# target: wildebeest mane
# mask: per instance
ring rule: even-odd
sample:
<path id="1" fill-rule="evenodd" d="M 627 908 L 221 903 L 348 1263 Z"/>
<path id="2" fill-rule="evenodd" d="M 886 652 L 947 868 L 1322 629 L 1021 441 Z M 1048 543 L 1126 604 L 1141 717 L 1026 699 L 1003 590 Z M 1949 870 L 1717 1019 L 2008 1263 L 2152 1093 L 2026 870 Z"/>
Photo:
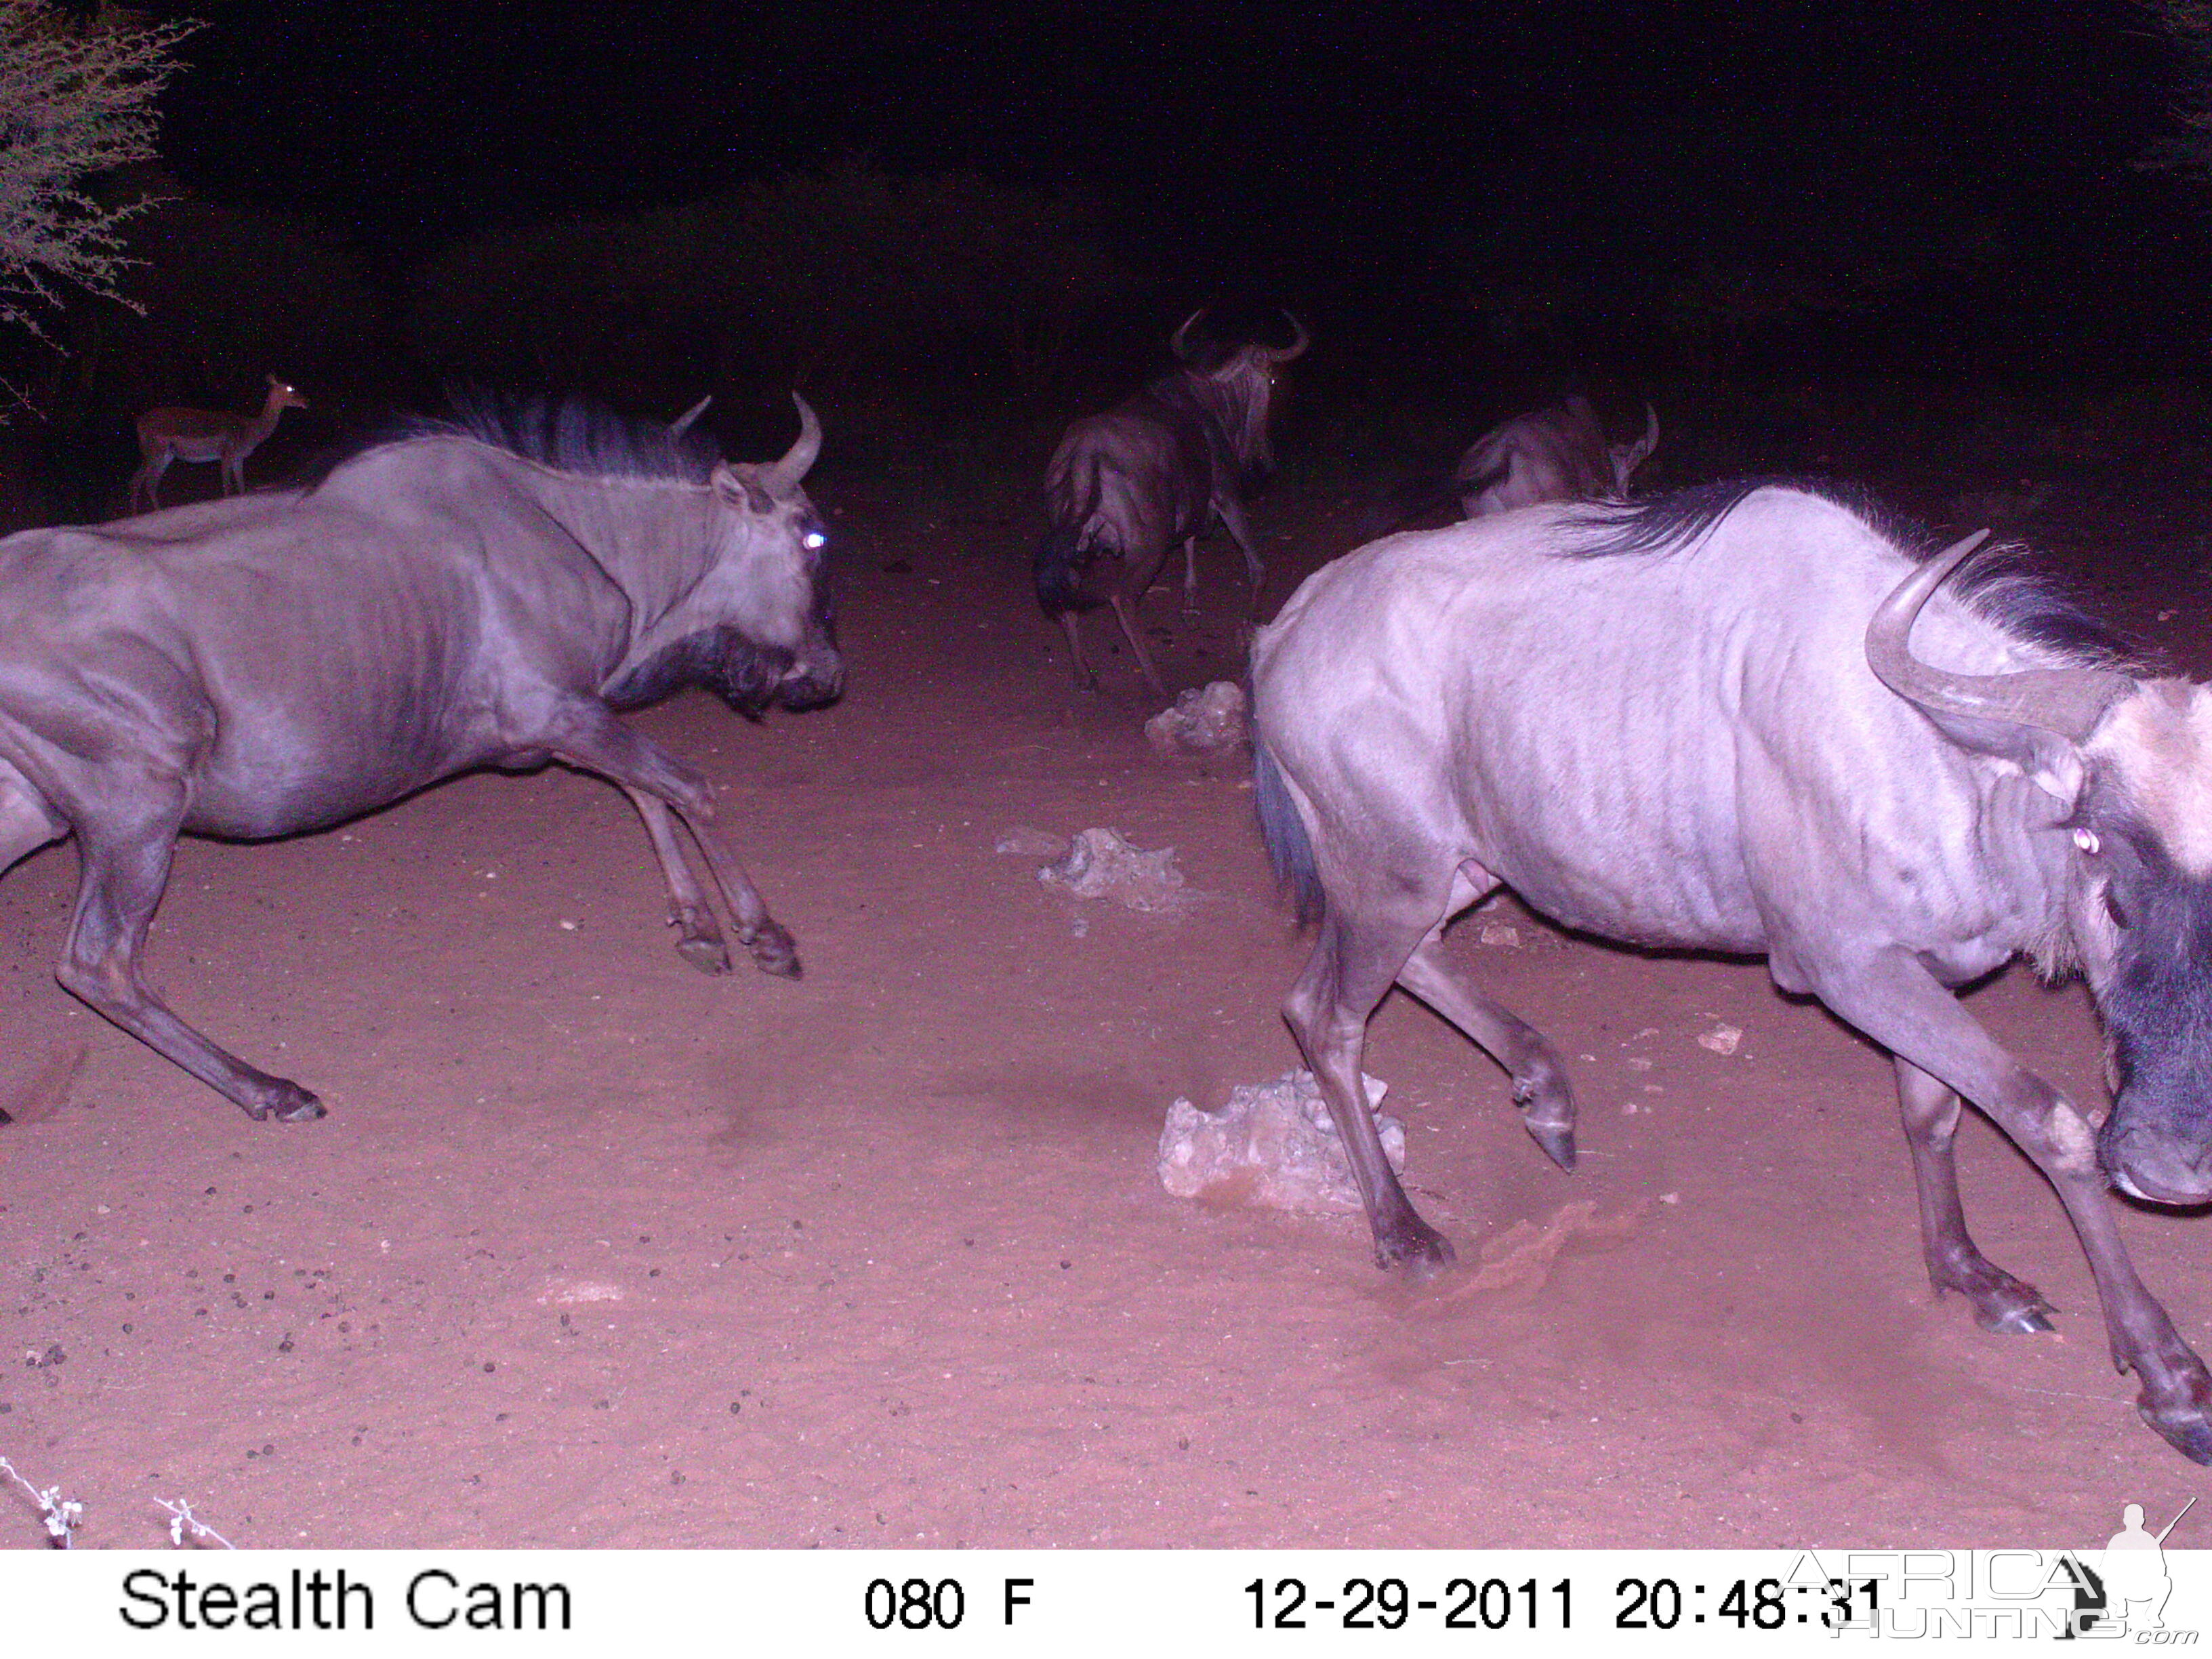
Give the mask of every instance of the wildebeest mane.
<path id="1" fill-rule="evenodd" d="M 352 460 L 392 444 L 428 436 L 458 435 L 471 437 L 532 462 L 580 477 L 653 479 L 703 484 L 721 457 L 714 438 L 695 427 L 678 435 L 665 422 L 626 416 L 588 397 L 503 393 L 477 387 L 456 386 L 446 392 L 451 413 L 443 416 L 408 416 L 382 428 L 361 443 L 324 461 L 308 482 L 311 488 Z"/>
<path id="2" fill-rule="evenodd" d="M 1560 550 L 1560 556 L 1581 559 L 1641 556 L 1664 556 L 1692 548 L 1755 490 L 1770 486 L 1801 491 L 1841 507 L 1911 558 L 1923 562 L 1945 549 L 1946 540 L 1860 485 L 1828 479 L 1771 476 L 1719 480 L 1632 503 L 1589 503 L 1571 509 L 1565 522 L 1585 534 Z M 1946 587 L 1978 614 L 2018 640 L 2044 647 L 2069 665 L 2141 674 L 2148 666 L 2142 653 L 2089 614 L 2052 574 L 2032 564 L 2033 554 L 2018 544 L 2004 543 L 1972 558 Z"/>

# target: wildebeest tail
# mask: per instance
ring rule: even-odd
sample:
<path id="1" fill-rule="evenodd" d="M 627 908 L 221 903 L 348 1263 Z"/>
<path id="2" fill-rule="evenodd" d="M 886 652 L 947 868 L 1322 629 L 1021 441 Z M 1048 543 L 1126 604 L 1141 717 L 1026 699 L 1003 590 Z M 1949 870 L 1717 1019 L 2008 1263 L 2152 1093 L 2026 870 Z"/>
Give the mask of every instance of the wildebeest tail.
<path id="1" fill-rule="evenodd" d="M 1325 894 L 1305 824 L 1266 744 L 1255 733 L 1253 739 L 1255 773 L 1255 802 L 1261 835 L 1279 887 L 1288 890 L 1297 919 L 1302 926 L 1319 921 L 1326 910 Z"/>
<path id="2" fill-rule="evenodd" d="M 1091 610 L 1100 602 L 1085 591 L 1081 577 L 1090 561 L 1083 526 L 1050 524 L 1037 546 L 1035 562 L 1035 582 L 1039 602 L 1047 616 L 1055 617 L 1070 611 Z"/>

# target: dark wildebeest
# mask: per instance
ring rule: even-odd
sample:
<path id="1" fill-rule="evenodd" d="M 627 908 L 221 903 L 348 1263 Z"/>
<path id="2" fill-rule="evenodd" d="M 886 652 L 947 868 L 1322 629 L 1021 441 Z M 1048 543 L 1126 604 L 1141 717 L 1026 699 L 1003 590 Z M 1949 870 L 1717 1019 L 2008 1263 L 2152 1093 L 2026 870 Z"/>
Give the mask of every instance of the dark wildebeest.
<path id="1" fill-rule="evenodd" d="M 1626 501 L 1633 471 L 1650 456 L 1659 437 L 1656 410 L 1647 403 L 1647 428 L 1643 436 L 1628 445 L 1609 444 L 1589 399 L 1577 393 L 1559 405 L 1508 419 L 1480 438 L 1464 454 L 1454 470 L 1453 488 L 1465 518 L 1486 516 L 1543 502 L 1587 500 Z"/>
<path id="2" fill-rule="evenodd" d="M 2148 676 L 2039 585 L 1987 565 L 1945 584 L 1980 537 L 1920 561 L 1900 531 L 1856 499 L 1806 488 L 1730 483 L 1632 506 L 1548 506 L 1369 544 L 1310 578 L 1254 646 L 1259 806 L 1272 854 L 1320 933 L 1285 1011 L 1352 1153 L 1381 1258 L 1424 1271 L 1453 1255 L 1406 1200 L 1357 1091 L 1367 1017 L 1395 982 L 1431 1006 L 1508 1070 L 1531 1133 L 1563 1167 L 1573 1164 L 1575 1102 L 1553 1045 L 1468 981 L 1439 944 L 1447 920 L 1501 884 L 1565 926 L 1645 946 L 1764 955 L 1780 988 L 1814 997 L 1893 1054 L 1930 1276 L 1997 1331 L 2048 1329 L 2045 1298 L 1983 1257 L 1964 1227 L 1952 1152 L 1961 1096 L 1987 1114 L 2052 1182 L 2081 1240 L 2100 1293 L 2114 1359 L 2139 1377 L 2143 1419 L 2190 1458 L 2212 1462 L 2212 1379 L 2130 1265 L 2102 1188 L 2176 1206 L 2212 1198 L 2212 688 Z M 2083 971 L 2108 1033 L 2117 1098 L 2102 1124 L 2000 1048 L 1953 994 L 2024 953 L 2050 973 Z"/>
<path id="3" fill-rule="evenodd" d="M 82 863 L 79 897 L 58 975 L 66 988 L 258 1118 L 315 1118 L 324 1109 L 307 1090 L 245 1065 L 177 1017 L 141 980 L 140 956 L 180 831 L 246 840 L 335 824 L 465 769 L 565 762 L 619 785 L 639 809 L 665 873 L 685 958 L 717 972 L 729 964 L 719 924 L 675 831 L 672 811 L 692 833 L 743 942 L 763 970 L 796 977 L 795 949 L 723 842 L 706 781 L 615 716 L 690 685 L 713 690 L 744 714 L 826 703 L 842 685 L 822 568 L 825 531 L 799 483 L 819 449 L 820 426 L 801 400 L 802 434 L 781 460 L 757 465 L 716 461 L 702 439 L 637 429 L 568 404 L 501 422 L 490 413 L 367 449 L 309 488 L 241 496 L 90 528 L 32 530 L 0 541 L 0 870 L 45 842 L 73 832 Z"/>
<path id="4" fill-rule="evenodd" d="M 1243 553 L 1255 610 L 1266 573 L 1244 520 L 1243 500 L 1272 465 L 1267 420 L 1279 370 L 1306 350 L 1310 336 L 1294 316 L 1295 341 L 1289 347 L 1193 345 L 1190 332 L 1203 312 L 1187 319 L 1170 342 L 1182 365 L 1110 410 L 1071 424 L 1051 459 L 1045 479 L 1048 526 L 1036 558 L 1036 584 L 1041 606 L 1066 629 L 1078 682 L 1096 690 L 1097 678 L 1082 649 L 1080 614 L 1110 605 L 1146 682 L 1159 694 L 1166 690 L 1139 635 L 1133 611 L 1179 542 L 1185 554 L 1184 609 L 1195 608 L 1195 539 L 1217 518 Z"/>

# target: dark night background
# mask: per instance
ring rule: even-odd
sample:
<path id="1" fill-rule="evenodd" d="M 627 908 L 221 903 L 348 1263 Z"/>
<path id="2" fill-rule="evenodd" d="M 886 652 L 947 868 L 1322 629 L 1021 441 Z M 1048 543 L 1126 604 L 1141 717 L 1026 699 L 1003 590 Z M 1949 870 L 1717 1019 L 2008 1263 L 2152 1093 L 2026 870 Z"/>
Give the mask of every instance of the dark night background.
<path id="1" fill-rule="evenodd" d="M 292 378 L 317 405 L 267 450 L 269 465 L 461 380 L 589 391 L 635 410 L 671 410 L 711 390 L 732 446 L 769 441 L 792 380 L 814 392 L 848 464 L 955 439 L 1032 471 L 1053 428 L 1164 361 L 1164 335 L 1192 307 L 1211 305 L 1224 326 L 1276 331 L 1288 303 L 1316 330 L 1284 447 L 1372 469 L 1431 462 L 1502 413 L 1583 384 L 1621 413 L 1650 395 L 1667 414 L 1666 477 L 1775 465 L 1880 468 L 1965 424 L 1990 453 L 2055 426 L 2151 425 L 2173 442 L 2200 437 L 2201 290 L 2211 186 L 2141 164 L 2172 131 L 2185 66 L 2135 5 L 1313 5 L 1294 8 L 754 4 L 334 6 L 230 0 L 155 15 L 208 15 L 166 100 L 161 177 L 113 183 L 173 197 L 141 222 L 132 289 L 149 314 L 76 306 L 68 363 L 45 365 L 57 441 L 81 461 L 57 508 L 93 516 L 128 460 L 129 416 L 161 400 L 250 406 L 266 372 Z"/>

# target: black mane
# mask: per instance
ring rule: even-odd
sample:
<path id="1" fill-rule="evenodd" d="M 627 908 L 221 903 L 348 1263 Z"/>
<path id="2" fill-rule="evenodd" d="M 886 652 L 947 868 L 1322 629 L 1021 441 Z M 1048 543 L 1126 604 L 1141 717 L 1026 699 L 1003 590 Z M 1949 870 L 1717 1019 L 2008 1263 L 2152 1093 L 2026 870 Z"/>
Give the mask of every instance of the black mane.
<path id="1" fill-rule="evenodd" d="M 307 483 L 310 489 L 355 459 L 390 445 L 426 436 L 459 435 L 475 438 L 523 459 L 578 476 L 664 480 L 696 484 L 705 483 L 722 456 L 713 437 L 696 426 L 678 437 L 665 422 L 626 416 L 587 397 L 505 394 L 477 387 L 448 389 L 449 416 L 406 416 L 390 423 L 353 447 L 326 459 Z"/>
<path id="2" fill-rule="evenodd" d="M 1826 479 L 1771 476 L 1718 481 L 1630 503 L 1592 503 L 1571 512 L 1567 523 L 1589 533 L 1561 552 L 1568 557 L 1665 556 L 1694 545 L 1755 490 L 1770 486 L 1797 490 L 1841 507 L 1907 556 L 1923 562 L 1949 544 L 1862 485 Z M 2075 665 L 2139 673 L 2146 667 L 2142 653 L 2087 612 L 2051 572 L 2033 566 L 2031 551 L 2018 544 L 2003 543 L 1973 557 L 1946 587 L 1978 614 L 2020 640 L 2045 647 Z"/>

